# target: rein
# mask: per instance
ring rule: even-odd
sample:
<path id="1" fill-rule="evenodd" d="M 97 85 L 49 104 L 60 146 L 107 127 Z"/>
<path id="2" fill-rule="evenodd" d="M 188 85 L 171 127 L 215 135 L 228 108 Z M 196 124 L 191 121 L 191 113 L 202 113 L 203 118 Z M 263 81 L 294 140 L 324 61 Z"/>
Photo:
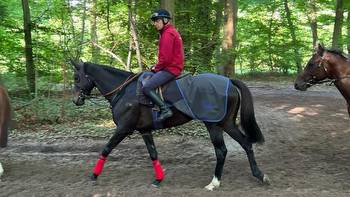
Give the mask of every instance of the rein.
<path id="1" fill-rule="evenodd" d="M 110 95 L 116 92 L 118 92 L 120 91 L 126 86 L 130 83 L 136 78 L 142 74 L 142 72 L 136 74 L 128 76 L 128 78 L 120 85 L 111 91 L 105 94 L 101 95 L 94 94 L 96 95 L 85 94 L 84 91 L 81 91 L 79 95 L 79 97 L 81 97 L 88 100 L 96 105 L 100 106 L 104 106 L 96 102 L 92 101 L 92 99 L 97 99 L 103 96 L 105 97 Z M 115 99 L 115 96 L 112 100 L 112 103 Z M 89 77 L 88 80 L 90 80 Z"/>
<path id="2" fill-rule="evenodd" d="M 350 75 L 345 76 L 340 78 L 334 79 L 327 79 L 319 81 L 312 81 L 312 84 L 322 84 L 326 83 L 330 82 L 329 83 L 328 85 L 332 85 L 338 81 L 344 79 L 350 78 Z"/>
<path id="3" fill-rule="evenodd" d="M 127 85 L 133 81 L 136 77 L 140 76 L 142 72 L 132 75 L 130 75 L 122 84 L 111 91 L 103 95 L 105 97 L 110 95 L 121 90 Z"/>

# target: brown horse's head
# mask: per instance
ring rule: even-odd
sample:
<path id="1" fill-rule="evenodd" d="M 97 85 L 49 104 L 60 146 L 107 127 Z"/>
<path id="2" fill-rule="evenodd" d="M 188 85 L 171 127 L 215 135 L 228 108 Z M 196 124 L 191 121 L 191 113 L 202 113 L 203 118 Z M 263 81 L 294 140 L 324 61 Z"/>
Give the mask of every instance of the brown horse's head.
<path id="1" fill-rule="evenodd" d="M 319 44 L 311 58 L 309 60 L 302 73 L 300 73 L 295 81 L 295 89 L 299 90 L 304 91 L 311 86 L 322 80 L 326 79 L 328 76 L 326 68 L 326 62 L 323 58 L 323 56 L 326 50 L 324 48 L 321 44 Z"/>

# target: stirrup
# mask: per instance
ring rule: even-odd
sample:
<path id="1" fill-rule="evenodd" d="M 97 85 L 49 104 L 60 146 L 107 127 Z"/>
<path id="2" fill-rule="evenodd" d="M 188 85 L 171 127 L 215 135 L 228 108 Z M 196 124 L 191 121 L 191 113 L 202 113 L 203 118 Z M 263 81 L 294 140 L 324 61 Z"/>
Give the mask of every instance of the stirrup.
<path id="1" fill-rule="evenodd" d="M 172 116 L 173 114 L 171 110 L 172 109 L 168 109 L 168 110 L 169 111 L 165 112 L 160 111 L 160 116 L 159 114 L 158 120 L 162 121 Z"/>

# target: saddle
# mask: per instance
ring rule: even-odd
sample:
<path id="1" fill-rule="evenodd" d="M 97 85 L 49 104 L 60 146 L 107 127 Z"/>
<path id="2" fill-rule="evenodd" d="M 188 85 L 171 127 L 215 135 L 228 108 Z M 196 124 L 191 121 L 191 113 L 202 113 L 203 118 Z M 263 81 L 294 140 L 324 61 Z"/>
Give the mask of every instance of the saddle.
<path id="1" fill-rule="evenodd" d="M 142 91 L 142 81 L 150 78 L 153 76 L 143 76 L 143 73 L 141 73 L 138 79 L 137 86 L 137 90 L 136 90 L 138 98 L 140 104 L 146 105 L 152 107 L 156 110 L 159 110 L 158 106 L 154 105 L 147 96 L 144 95 Z M 182 74 L 178 76 L 173 80 L 172 80 L 165 84 L 156 88 L 156 92 L 160 97 L 163 101 L 167 101 L 164 98 L 163 94 L 168 88 L 172 81 L 180 79 L 188 76 L 192 76 L 191 73 L 182 73 Z"/>

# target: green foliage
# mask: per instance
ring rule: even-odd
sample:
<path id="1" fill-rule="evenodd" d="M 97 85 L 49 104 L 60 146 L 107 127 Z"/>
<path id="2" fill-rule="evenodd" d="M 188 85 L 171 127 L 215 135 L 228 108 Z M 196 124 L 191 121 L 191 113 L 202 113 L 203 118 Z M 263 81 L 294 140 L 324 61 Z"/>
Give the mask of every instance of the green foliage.
<path id="1" fill-rule="evenodd" d="M 223 19 L 222 15 L 224 6 L 221 1 L 176 0 L 176 25 L 184 41 L 186 60 L 186 70 L 193 73 L 206 72 L 215 72 L 217 66 L 221 64 L 226 58 L 237 57 L 237 69 L 249 71 L 264 71 L 295 72 L 293 48 L 298 48 L 303 60 L 307 59 L 312 47 L 311 43 L 312 39 L 307 17 L 308 6 L 306 1 L 288 1 L 292 16 L 292 20 L 296 28 L 297 46 L 292 44 L 282 0 L 269 1 L 261 0 L 238 1 L 237 48 L 225 55 L 221 48 Z M 51 0 L 49 1 L 40 0 L 30 1 L 34 60 L 38 76 L 58 76 L 62 81 L 62 65 L 70 58 L 78 58 L 88 61 L 93 59 L 91 51 L 94 46 L 89 43 L 91 26 L 92 1 L 86 1 L 86 13 L 84 22 L 84 1 Z M 25 76 L 25 66 L 23 50 L 23 28 L 21 3 L 17 1 L 8 1 L 0 0 L 0 37 L 1 41 L 0 68 L 1 73 L 11 72 L 19 76 Z M 128 6 L 126 1 L 97 1 L 96 9 L 97 21 L 98 44 L 118 55 L 125 62 L 128 54 L 130 34 L 128 15 Z M 137 5 L 131 5 L 132 12 L 135 16 L 143 62 L 148 66 L 156 63 L 158 34 L 149 20 L 150 13 L 159 7 L 159 1 L 139 0 Z M 318 15 L 319 39 L 328 46 L 331 41 L 331 31 L 334 23 L 335 3 L 330 0 L 316 1 Z M 98 63 L 107 64 L 122 68 L 121 64 L 105 52 L 99 51 Z M 138 73 L 139 69 L 133 50 L 132 70 Z M 83 30 L 83 21 L 85 25 Z"/>

